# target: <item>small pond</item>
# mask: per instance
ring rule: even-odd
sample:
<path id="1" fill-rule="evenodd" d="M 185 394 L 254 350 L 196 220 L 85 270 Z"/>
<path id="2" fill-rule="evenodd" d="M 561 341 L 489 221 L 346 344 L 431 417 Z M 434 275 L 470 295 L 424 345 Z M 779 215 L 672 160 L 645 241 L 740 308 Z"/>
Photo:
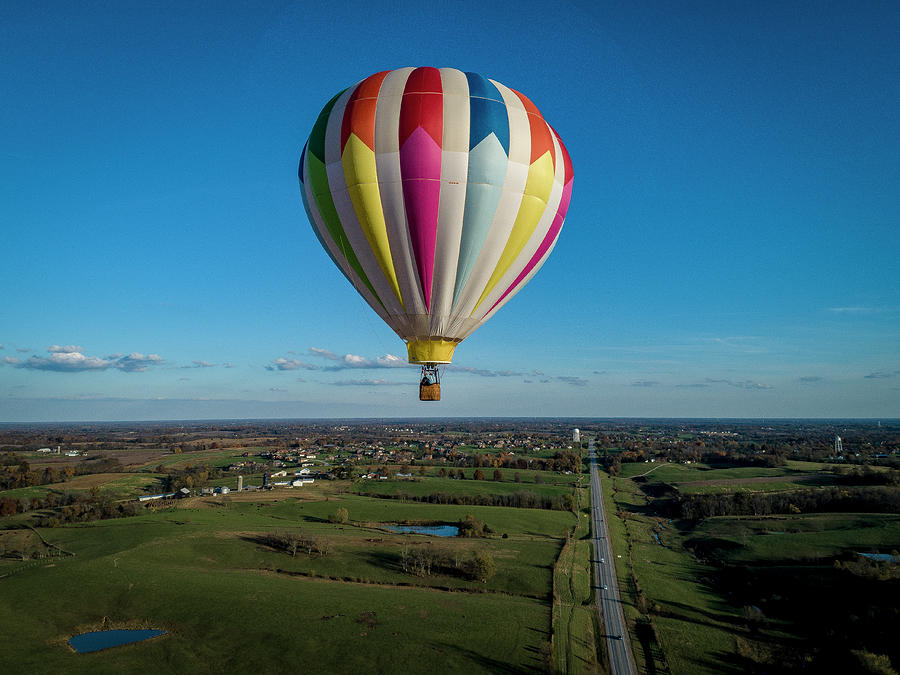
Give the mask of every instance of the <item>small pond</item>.
<path id="1" fill-rule="evenodd" d="M 165 634 L 166 630 L 146 629 L 130 630 L 118 629 L 85 633 L 71 637 L 69 643 L 74 650 L 79 653 L 86 653 L 146 640 Z"/>
<path id="2" fill-rule="evenodd" d="M 457 526 L 447 525 L 431 526 L 417 525 L 404 526 L 406 525 L 383 525 L 384 529 L 400 533 L 412 533 L 429 535 L 443 537 L 456 537 L 459 533 L 459 529 Z"/>
<path id="3" fill-rule="evenodd" d="M 895 556 L 887 553 L 863 553 L 859 552 L 858 555 L 862 556 L 874 561 L 881 562 L 896 562 Z"/>

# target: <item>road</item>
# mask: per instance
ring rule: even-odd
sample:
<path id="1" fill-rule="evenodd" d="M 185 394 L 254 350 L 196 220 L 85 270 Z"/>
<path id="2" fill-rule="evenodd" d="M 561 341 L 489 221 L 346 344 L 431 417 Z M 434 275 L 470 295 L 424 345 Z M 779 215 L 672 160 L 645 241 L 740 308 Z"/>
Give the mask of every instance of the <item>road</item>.
<path id="1" fill-rule="evenodd" d="M 634 675 L 636 670 L 630 648 L 630 642 L 626 629 L 622 605 L 620 599 L 612 548 L 608 536 L 602 500 L 602 494 L 593 439 L 589 443 L 589 451 L 591 470 L 590 476 L 592 500 L 591 516 L 592 520 L 592 535 L 594 547 L 594 581 L 599 609 L 603 623 L 610 661 L 611 671 L 614 675 Z"/>

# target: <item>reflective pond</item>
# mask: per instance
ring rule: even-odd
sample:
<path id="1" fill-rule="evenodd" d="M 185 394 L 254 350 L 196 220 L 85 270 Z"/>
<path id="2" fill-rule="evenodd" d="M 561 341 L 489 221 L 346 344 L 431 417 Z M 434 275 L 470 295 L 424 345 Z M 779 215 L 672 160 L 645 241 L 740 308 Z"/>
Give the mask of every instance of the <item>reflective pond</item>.
<path id="1" fill-rule="evenodd" d="M 407 526 L 395 525 L 384 525 L 384 529 L 400 533 L 412 533 L 430 535 L 442 537 L 456 537 L 459 533 L 459 529 L 457 526 L 447 525 L 434 526 L 414 525 Z"/>
<path id="2" fill-rule="evenodd" d="M 119 629 L 115 630 L 98 631 L 80 634 L 70 638 L 69 643 L 77 653 L 86 653 L 146 640 L 165 634 L 166 631 L 153 629 L 142 629 L 132 630 Z"/>
<path id="3" fill-rule="evenodd" d="M 864 553 L 860 552 L 858 555 L 862 556 L 874 561 L 881 562 L 896 562 L 896 557 L 890 554 L 886 553 Z"/>

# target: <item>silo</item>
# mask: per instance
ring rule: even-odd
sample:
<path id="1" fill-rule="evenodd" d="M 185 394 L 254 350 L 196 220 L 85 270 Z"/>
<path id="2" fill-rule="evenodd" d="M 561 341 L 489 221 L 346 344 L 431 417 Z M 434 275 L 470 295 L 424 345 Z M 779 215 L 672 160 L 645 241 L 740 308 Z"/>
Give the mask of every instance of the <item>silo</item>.
<path id="1" fill-rule="evenodd" d="M 243 487 L 243 476 L 239 474 L 237 481 L 237 491 L 242 491 Z"/>

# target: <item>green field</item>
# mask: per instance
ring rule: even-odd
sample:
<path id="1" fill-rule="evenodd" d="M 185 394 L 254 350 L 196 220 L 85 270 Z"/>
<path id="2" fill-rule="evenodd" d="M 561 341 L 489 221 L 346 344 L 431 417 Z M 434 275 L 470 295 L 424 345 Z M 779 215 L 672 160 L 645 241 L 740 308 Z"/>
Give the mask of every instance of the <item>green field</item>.
<path id="1" fill-rule="evenodd" d="M 718 560 L 736 563 L 760 563 L 773 560 L 795 562 L 835 558 L 854 552 L 889 553 L 900 548 L 900 515 L 886 514 L 823 513 L 752 517 L 717 517 L 708 519 L 693 530 L 690 538 Z"/>
<path id="2" fill-rule="evenodd" d="M 67 481 L 37 486 L 11 489 L 0 492 L 0 496 L 16 499 L 29 499 L 33 497 L 38 497 L 42 499 L 50 492 L 62 495 L 68 492 L 75 493 L 86 493 L 96 486 L 102 494 L 113 499 L 123 499 L 160 489 L 161 485 L 160 480 L 162 474 L 144 473 L 110 473 L 106 474 L 90 474 L 82 476 L 77 476 Z"/>
<path id="3" fill-rule="evenodd" d="M 40 530 L 45 540 L 75 555 L 27 561 L 0 558 L 0 581 L 4 599 L 0 607 L 0 672 L 137 672 L 150 663 L 161 672 L 188 672 L 253 667 L 260 672 L 293 672 L 299 667 L 317 672 L 492 672 L 499 669 L 544 670 L 551 653 L 553 571 L 568 532 L 577 521 L 571 512 L 491 507 L 418 504 L 341 493 L 337 481 L 296 490 L 226 498 L 196 498 L 178 508 L 161 509 L 141 516 Z M 446 568 L 421 578 L 404 572 L 399 562 L 403 550 L 431 550 L 446 560 L 467 560 L 477 551 L 488 552 L 496 562 L 496 573 L 484 584 Z M 170 634 L 152 641 L 85 655 L 74 654 L 64 643 L 72 634 L 104 627 L 160 627 Z M 398 522 L 458 522 L 470 514 L 486 523 L 494 533 L 486 539 L 442 538 L 388 533 L 380 525 Z M 264 536 L 275 531 L 300 533 L 326 543 L 327 555 L 299 553 L 294 557 L 267 545 Z M 349 512 L 350 522 L 341 526 L 328 520 L 341 506 Z M 43 545 L 19 530 L 31 548 Z M 6 549 L 24 544 L 4 537 Z"/>
<path id="4" fill-rule="evenodd" d="M 900 582 L 889 564 L 869 563 L 857 553 L 891 553 L 900 550 L 900 516 L 888 513 L 796 513 L 767 516 L 717 517 L 695 522 L 667 520 L 641 488 L 667 482 L 681 492 L 794 490 L 833 481 L 833 474 L 824 472 L 825 464 L 789 461 L 785 467 L 721 467 L 679 464 L 660 465 L 640 481 L 619 478 L 603 480 L 606 508 L 620 516 L 609 520 L 610 534 L 638 669 L 679 673 L 772 671 L 822 668 L 827 663 L 846 672 L 859 671 L 862 653 L 897 656 L 892 637 L 900 601 Z M 622 465 L 622 475 L 635 476 L 648 470 L 646 465 Z"/>
<path id="5" fill-rule="evenodd" d="M 474 480 L 462 480 L 434 477 L 417 478 L 410 480 L 362 480 L 355 482 L 353 488 L 355 492 L 387 495 L 406 494 L 413 496 L 422 496 L 434 493 L 442 493 L 458 495 L 474 495 L 489 494 L 496 495 L 511 494 L 522 491 L 528 491 L 539 495 L 554 496 L 571 493 L 571 482 L 561 485 L 555 485 L 551 483 L 536 484 L 532 482 L 517 483 L 512 481 Z M 484 474 L 489 477 L 488 469 Z"/>
<path id="6" fill-rule="evenodd" d="M 732 669 L 729 656 L 734 650 L 734 630 L 740 619 L 739 608 L 731 607 L 707 582 L 714 570 L 691 556 L 682 546 L 679 532 L 670 524 L 645 513 L 646 501 L 634 482 L 618 478 L 604 480 L 604 495 L 608 507 L 625 515 L 625 519 L 610 519 L 610 534 L 616 557 L 616 569 L 631 634 L 633 650 L 640 665 L 651 663 L 655 669 L 670 669 L 672 673 L 719 673 Z"/>
<path id="7" fill-rule="evenodd" d="M 687 464 L 677 463 L 627 463 L 622 465 L 621 477 L 634 478 L 651 484 L 662 483 L 674 486 L 682 494 L 694 494 L 744 492 L 771 492 L 834 484 L 835 476 L 824 470 L 828 465 L 814 462 L 788 461 L 783 467 L 723 466 L 698 463 Z"/>

